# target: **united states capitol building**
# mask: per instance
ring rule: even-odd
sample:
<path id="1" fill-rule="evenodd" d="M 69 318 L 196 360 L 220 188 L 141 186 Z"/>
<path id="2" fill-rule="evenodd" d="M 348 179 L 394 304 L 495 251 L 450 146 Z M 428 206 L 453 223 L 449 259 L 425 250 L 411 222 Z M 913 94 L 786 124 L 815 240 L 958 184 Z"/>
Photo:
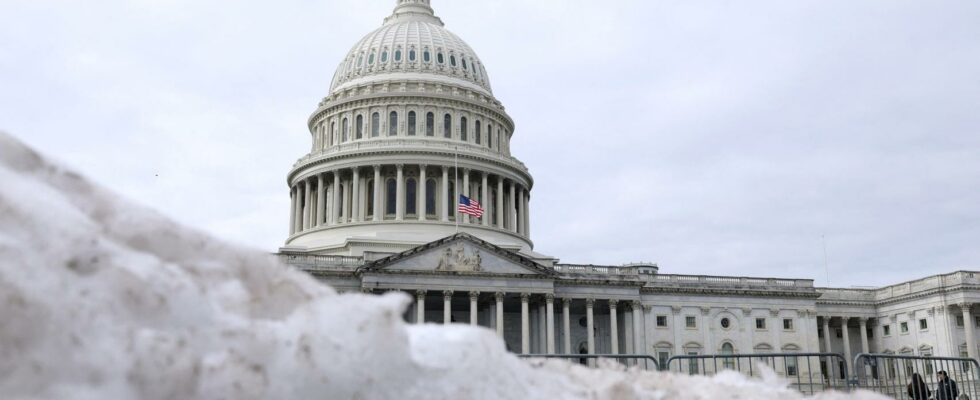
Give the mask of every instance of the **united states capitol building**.
<path id="1" fill-rule="evenodd" d="M 398 0 L 392 14 L 376 29 L 357 41 L 336 70 L 329 92 L 308 119 L 311 148 L 287 173 L 291 199 L 290 234 L 278 256 L 340 290 L 376 293 L 402 290 L 417 299 L 404 317 L 410 322 L 473 323 L 496 331 L 511 351 L 522 353 L 598 353 L 649 354 L 663 360 L 672 355 L 786 352 L 837 352 L 851 360 L 858 352 L 977 357 L 976 331 L 980 321 L 971 308 L 980 301 L 979 272 L 960 271 L 874 289 L 817 288 L 811 279 L 779 279 L 732 276 L 708 276 L 662 273 L 656 264 L 606 265 L 567 264 L 535 250 L 532 240 L 531 195 L 535 183 L 528 168 L 511 154 L 510 142 L 518 130 L 499 99 L 494 96 L 485 64 L 465 42 L 445 28 L 427 0 Z M 480 202 L 485 212 L 482 219 L 456 213 L 458 193 Z"/>

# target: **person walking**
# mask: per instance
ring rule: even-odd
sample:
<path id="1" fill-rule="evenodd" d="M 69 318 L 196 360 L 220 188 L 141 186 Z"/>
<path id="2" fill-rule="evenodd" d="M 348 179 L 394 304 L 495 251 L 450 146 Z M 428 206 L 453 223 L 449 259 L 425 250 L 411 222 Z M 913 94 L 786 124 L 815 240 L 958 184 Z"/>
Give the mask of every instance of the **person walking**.
<path id="1" fill-rule="evenodd" d="M 917 373 L 913 373 L 911 380 L 907 387 L 907 391 L 909 396 L 912 400 L 928 400 L 930 396 L 931 392 L 923 380 L 921 376 Z"/>
<path id="2" fill-rule="evenodd" d="M 936 400 L 957 400 L 959 394 L 956 382 L 949 378 L 946 371 L 939 371 L 937 374 L 938 381 L 936 397 Z"/>

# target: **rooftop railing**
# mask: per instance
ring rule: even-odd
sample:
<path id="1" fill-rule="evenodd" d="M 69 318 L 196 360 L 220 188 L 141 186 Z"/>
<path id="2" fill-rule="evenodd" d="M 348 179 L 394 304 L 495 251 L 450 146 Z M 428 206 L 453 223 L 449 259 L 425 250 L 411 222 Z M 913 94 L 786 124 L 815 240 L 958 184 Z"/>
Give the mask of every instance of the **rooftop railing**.
<path id="1" fill-rule="evenodd" d="M 683 275 L 659 274 L 652 277 L 653 283 L 675 286 L 720 286 L 731 287 L 790 288 L 813 288 L 813 280 L 807 279 L 792 279 L 770 278 L 746 277 L 732 277 L 697 275 Z"/>
<path id="2" fill-rule="evenodd" d="M 312 272 L 321 271 L 349 271 L 355 269 L 364 263 L 362 257 L 328 255 L 305 255 L 279 254 L 278 257 L 282 263 L 304 270 Z"/>

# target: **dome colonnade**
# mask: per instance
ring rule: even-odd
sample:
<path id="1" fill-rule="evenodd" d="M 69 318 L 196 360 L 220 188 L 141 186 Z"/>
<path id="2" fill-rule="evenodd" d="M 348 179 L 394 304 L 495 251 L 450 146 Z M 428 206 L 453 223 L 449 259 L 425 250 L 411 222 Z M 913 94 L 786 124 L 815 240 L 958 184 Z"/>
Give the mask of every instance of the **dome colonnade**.
<path id="1" fill-rule="evenodd" d="M 392 14 L 375 30 L 356 43 L 336 68 L 329 92 L 309 118 L 310 151 L 296 162 L 287 177 L 291 195 L 290 228 L 284 251 L 357 256 L 366 251 L 401 251 L 463 230 L 502 247 L 527 253 L 534 247 L 530 239 L 530 193 L 534 181 L 525 165 L 511 155 L 510 144 L 515 125 L 494 95 L 483 62 L 465 42 L 445 28 L 426 0 L 398 0 Z M 485 211 L 482 219 L 456 213 L 459 193 L 479 202 Z"/>

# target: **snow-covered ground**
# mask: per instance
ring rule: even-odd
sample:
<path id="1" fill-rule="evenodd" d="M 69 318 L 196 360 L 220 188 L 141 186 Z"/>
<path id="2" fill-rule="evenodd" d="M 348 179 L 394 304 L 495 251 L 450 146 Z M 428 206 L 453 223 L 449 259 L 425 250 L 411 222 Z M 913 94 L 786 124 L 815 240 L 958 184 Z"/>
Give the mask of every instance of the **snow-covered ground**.
<path id="1" fill-rule="evenodd" d="M 733 372 L 710 378 L 651 372 L 589 369 L 559 361 L 527 362 L 510 355 L 491 331 L 462 325 L 406 325 L 400 318 L 410 299 L 404 295 L 340 295 L 301 272 L 288 269 L 261 251 L 233 246 L 177 224 L 155 212 L 126 202 L 115 194 L 51 162 L 0 131 L 0 398 L 103 399 L 658 399 L 794 399 L 803 397 L 775 379 L 749 380 Z M 878 399 L 872 394 L 849 395 L 829 393 L 817 397 L 823 399 Z"/>

